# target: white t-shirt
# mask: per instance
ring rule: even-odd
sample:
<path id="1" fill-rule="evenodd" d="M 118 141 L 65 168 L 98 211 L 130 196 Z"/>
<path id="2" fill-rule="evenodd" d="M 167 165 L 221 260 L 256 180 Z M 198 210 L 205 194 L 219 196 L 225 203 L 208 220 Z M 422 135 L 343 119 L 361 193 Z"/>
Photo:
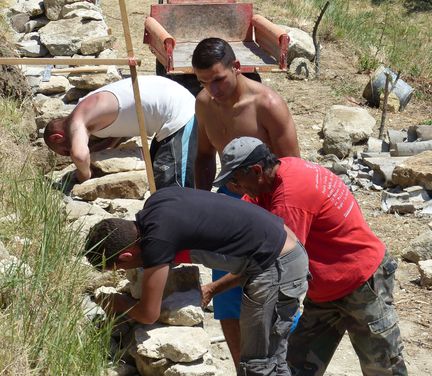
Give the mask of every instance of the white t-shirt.
<path id="1" fill-rule="evenodd" d="M 149 136 L 155 135 L 158 142 L 174 133 L 183 127 L 194 116 L 195 110 L 195 97 L 185 88 L 179 84 L 167 78 L 156 76 L 139 76 L 138 81 L 147 134 Z M 136 113 L 132 81 L 128 78 L 109 84 L 90 93 L 86 96 L 105 91 L 113 93 L 118 100 L 119 108 L 118 116 L 115 121 L 110 125 L 99 131 L 92 133 L 93 135 L 101 138 L 114 137 L 131 137 L 140 135 L 138 122 Z"/>

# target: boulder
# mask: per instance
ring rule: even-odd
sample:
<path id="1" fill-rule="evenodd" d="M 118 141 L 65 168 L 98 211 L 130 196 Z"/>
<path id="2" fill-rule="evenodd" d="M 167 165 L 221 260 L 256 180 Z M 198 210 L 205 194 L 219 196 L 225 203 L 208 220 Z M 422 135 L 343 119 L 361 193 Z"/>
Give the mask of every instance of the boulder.
<path id="1" fill-rule="evenodd" d="M 101 8 L 96 5 L 90 2 L 86 1 L 79 1 L 73 3 L 64 5 L 61 9 L 60 13 L 60 17 L 63 18 L 69 18 L 71 17 L 66 17 L 69 13 L 78 10 L 84 10 L 100 12 Z"/>
<path id="2" fill-rule="evenodd" d="M 90 203 L 74 200 L 70 200 L 66 203 L 64 208 L 67 214 L 68 221 L 74 221 L 78 219 L 83 216 L 90 215 L 98 215 L 102 217 L 108 214 L 106 211 L 97 205 Z"/>
<path id="3" fill-rule="evenodd" d="M 24 25 L 24 31 L 27 33 L 29 33 L 39 29 L 44 26 L 48 24 L 49 20 L 45 17 L 38 17 L 38 18 L 30 20 Z"/>
<path id="4" fill-rule="evenodd" d="M 28 0 L 24 1 L 17 1 L 15 5 L 14 5 L 10 8 L 12 12 L 12 13 L 16 14 L 23 13 L 29 16 L 30 17 L 35 17 L 43 14 L 44 12 L 44 2 L 41 0 Z"/>
<path id="5" fill-rule="evenodd" d="M 327 113 L 324 120 L 322 129 L 324 136 L 331 131 L 339 131 L 343 130 L 349 134 L 352 143 L 358 143 L 364 141 L 366 142 L 368 138 L 372 135 L 374 127 L 376 123 L 375 119 L 370 115 L 366 109 L 340 105 L 333 105 Z"/>
<path id="6" fill-rule="evenodd" d="M 168 359 L 174 362 L 192 362 L 202 358 L 207 352 L 210 347 L 210 339 L 204 329 L 199 327 L 190 327 L 172 326 L 162 327 L 158 324 L 149 326 L 137 326 L 134 331 L 134 335 L 136 343 L 136 351 L 137 357 L 143 357 L 155 359 Z"/>
<path id="7" fill-rule="evenodd" d="M 47 97 L 47 99 L 43 101 L 39 102 L 35 104 L 38 115 L 34 118 L 38 129 L 43 129 L 48 123 L 50 121 L 57 118 L 64 117 L 68 116 L 73 110 L 76 106 L 67 105 L 65 106 L 62 100 L 58 98 L 51 98 Z"/>
<path id="8" fill-rule="evenodd" d="M 164 376 L 214 376 L 218 375 L 217 369 L 213 365 L 199 364 L 175 364 L 169 368 L 165 371 Z"/>
<path id="9" fill-rule="evenodd" d="M 201 307 L 201 292 L 197 289 L 193 289 L 185 292 L 175 292 L 171 294 L 163 300 L 161 308 L 161 313 L 158 321 L 165 324 L 183 326 L 194 326 L 203 322 L 204 318 L 204 313 Z"/>
<path id="10" fill-rule="evenodd" d="M 300 80 L 315 79 L 315 68 L 314 64 L 309 61 L 308 59 L 300 57 L 296 57 L 298 58 L 293 59 L 289 66 L 288 75 L 291 79 Z"/>
<path id="11" fill-rule="evenodd" d="M 73 196 L 80 198 L 87 201 L 92 201 L 99 197 L 112 199 L 121 197 L 126 198 L 141 199 L 148 190 L 148 185 L 146 173 L 139 173 L 132 171 L 127 171 L 108 175 L 98 178 L 91 179 L 74 186 L 71 192 Z"/>
<path id="12" fill-rule="evenodd" d="M 82 42 L 80 50 L 83 55 L 97 55 L 103 51 L 109 49 L 113 47 L 113 38 L 110 36 L 103 36 L 101 37 L 87 39 Z"/>
<path id="13" fill-rule="evenodd" d="M 350 155 L 352 148 L 352 144 L 350 134 L 344 129 L 343 124 L 328 129 L 324 135 L 323 148 L 324 154 L 329 154 L 334 155 L 342 159 Z"/>
<path id="14" fill-rule="evenodd" d="M 106 73 L 97 73 L 89 74 L 83 73 L 79 74 L 77 73 L 69 74 L 68 78 L 70 83 L 74 86 L 80 89 L 91 90 L 95 90 L 101 87 L 110 83 L 115 82 L 121 79 L 121 76 L 117 70 L 116 66 L 109 66 Z"/>
<path id="15" fill-rule="evenodd" d="M 56 56 L 60 55 L 71 56 L 79 51 L 83 40 L 108 35 L 108 28 L 104 21 L 88 21 L 78 17 L 68 19 L 64 19 L 50 22 L 39 30 L 41 41 L 47 48 L 51 54 Z"/>
<path id="16" fill-rule="evenodd" d="M 417 262 L 432 259 L 432 231 L 429 230 L 417 236 L 410 244 L 409 247 L 405 249 L 402 255 L 403 258 L 409 261 L 419 263 Z"/>
<path id="17" fill-rule="evenodd" d="M 428 260 L 418 262 L 418 266 L 420 274 L 420 285 L 423 286 L 428 287 L 432 287 L 432 259 L 428 259 Z"/>
<path id="18" fill-rule="evenodd" d="M 18 52 L 21 57 L 42 57 L 47 55 L 48 51 L 38 40 L 33 39 L 31 40 L 25 40 L 18 42 L 15 44 L 17 52 Z"/>
<path id="19" fill-rule="evenodd" d="M 49 80 L 45 82 L 41 81 L 39 88 L 38 87 L 37 92 L 42 93 L 40 94 L 50 95 L 62 93 L 65 93 L 68 89 L 70 85 L 68 80 L 66 77 L 62 76 L 51 76 Z"/>
<path id="20" fill-rule="evenodd" d="M 416 185 L 419 185 L 428 190 L 432 190 L 432 151 L 426 151 L 408 158 L 407 160 L 395 167 L 392 175 L 392 179 L 395 184 L 405 187 Z"/>
<path id="21" fill-rule="evenodd" d="M 135 217 L 138 212 L 143 209 L 144 204 L 145 200 L 127 199 L 112 199 L 107 209 L 109 212 L 117 217 L 130 220 L 135 220 Z"/>
<path id="22" fill-rule="evenodd" d="M 315 54 L 315 48 L 312 37 L 306 32 L 300 29 L 286 26 L 282 25 L 278 25 L 286 31 L 290 39 L 289 44 L 288 50 L 287 63 L 290 64 L 294 59 L 299 57 L 308 59 L 310 61 L 314 60 Z"/>
<path id="23" fill-rule="evenodd" d="M 108 149 L 92 153 L 91 156 L 91 164 L 99 173 L 103 175 L 127 171 L 134 171 L 145 170 L 145 164 L 142 157 L 141 149 L 136 148 L 134 149 Z"/>
<path id="24" fill-rule="evenodd" d="M 28 21 L 29 23 L 30 18 L 28 14 L 24 13 L 18 13 L 13 15 L 9 18 L 9 20 L 10 24 L 13 29 L 14 30 L 19 33 L 23 33 L 26 32 L 25 26 Z"/>

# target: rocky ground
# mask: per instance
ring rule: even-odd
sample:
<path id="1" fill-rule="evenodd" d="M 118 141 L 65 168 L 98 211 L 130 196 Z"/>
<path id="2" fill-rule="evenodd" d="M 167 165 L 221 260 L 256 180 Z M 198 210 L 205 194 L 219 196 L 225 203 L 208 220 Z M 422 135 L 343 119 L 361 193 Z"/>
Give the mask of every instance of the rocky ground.
<path id="1" fill-rule="evenodd" d="M 287 102 L 295 120 L 303 158 L 314 159 L 322 145 L 318 134 L 325 114 L 329 107 L 336 104 L 355 105 L 362 105 L 364 101 L 360 96 L 369 78 L 367 74 L 359 74 L 355 67 L 355 59 L 348 47 L 324 42 L 322 52 L 322 75 L 320 80 L 302 81 L 293 81 L 281 74 L 267 74 L 262 76 L 263 82 L 278 92 Z M 432 361 L 429 354 L 432 348 L 432 316 L 431 291 L 419 288 L 417 266 L 400 260 L 397 275 L 397 284 L 395 294 L 396 306 L 399 314 L 401 329 L 405 344 L 405 352 L 409 373 L 418 376 L 432 375 Z M 426 230 L 430 219 L 418 218 L 413 214 L 401 216 L 394 214 L 384 214 L 380 208 L 380 192 L 358 190 L 355 194 L 372 229 L 384 240 L 392 254 L 399 256 L 412 239 Z M 150 1 L 128 0 L 127 7 L 130 26 L 136 56 L 144 60 L 140 70 L 144 74 L 153 74 L 155 70 L 155 59 L 146 46 L 142 44 L 144 17 L 150 13 Z M 388 115 L 387 128 L 402 129 L 430 118 L 430 102 L 422 101 L 414 97 L 404 111 Z M 361 375 L 359 364 L 347 336 L 339 347 L 330 365 L 326 374 L 330 376 Z M 116 47 L 120 56 L 125 56 L 123 29 L 119 15 L 117 0 L 103 0 L 101 4 L 107 22 L 117 40 Z M 226 375 L 234 375 L 234 371 L 226 344 L 222 342 L 214 344 L 212 348 L 217 366 Z M 212 337 L 221 336 L 219 324 L 212 319 L 208 312 L 206 322 L 206 327 Z M 369 113 L 380 123 L 381 113 L 378 109 L 368 108 Z"/>

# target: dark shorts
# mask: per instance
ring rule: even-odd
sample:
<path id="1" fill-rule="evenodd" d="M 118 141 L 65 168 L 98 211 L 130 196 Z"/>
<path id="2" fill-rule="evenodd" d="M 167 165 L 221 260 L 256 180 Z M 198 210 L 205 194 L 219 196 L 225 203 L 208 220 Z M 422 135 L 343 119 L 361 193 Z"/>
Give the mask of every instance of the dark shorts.
<path id="1" fill-rule="evenodd" d="M 196 119 L 194 115 L 187 124 L 175 133 L 160 141 L 153 139 L 150 149 L 150 154 L 153 166 L 156 189 L 175 185 L 183 187 L 189 187 L 194 188 L 194 164 L 196 156 L 197 146 Z"/>

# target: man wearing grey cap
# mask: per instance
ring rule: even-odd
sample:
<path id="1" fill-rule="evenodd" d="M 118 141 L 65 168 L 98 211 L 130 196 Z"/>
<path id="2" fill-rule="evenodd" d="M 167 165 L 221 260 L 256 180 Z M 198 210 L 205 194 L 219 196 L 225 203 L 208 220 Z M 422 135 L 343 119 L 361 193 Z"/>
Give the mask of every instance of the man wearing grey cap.
<path id="1" fill-rule="evenodd" d="M 397 264 L 387 252 L 385 246 L 367 225 L 355 199 L 341 179 L 322 166 L 297 158 L 276 158 L 260 140 L 248 137 L 233 139 L 225 148 L 222 155 L 222 170 L 214 182 L 216 186 L 228 183 L 235 184 L 237 191 L 247 194 L 242 199 L 256 204 L 283 218 L 285 223 L 305 246 L 309 256 L 310 271 L 312 276 L 304 303 L 304 310 L 296 329 L 289 338 L 287 359 L 294 375 L 323 375 L 344 333 L 348 331 L 353 346 L 357 354 L 364 375 L 408 375 L 402 354 L 403 347 L 393 301 L 393 286 Z"/>

